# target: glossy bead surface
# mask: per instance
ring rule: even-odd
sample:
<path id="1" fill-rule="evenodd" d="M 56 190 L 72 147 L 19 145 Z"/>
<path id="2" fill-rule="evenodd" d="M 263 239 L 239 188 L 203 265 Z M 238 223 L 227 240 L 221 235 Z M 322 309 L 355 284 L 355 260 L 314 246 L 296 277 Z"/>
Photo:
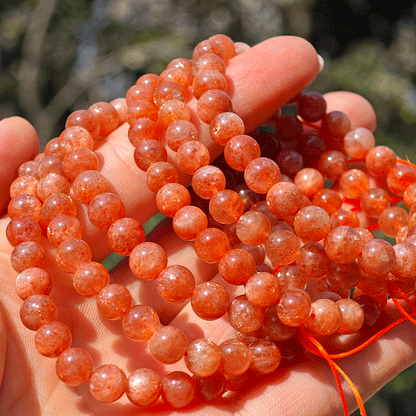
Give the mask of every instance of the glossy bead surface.
<path id="1" fill-rule="evenodd" d="M 90 354 L 85 350 L 81 348 L 69 348 L 61 353 L 56 360 L 56 372 L 59 379 L 69 386 L 78 386 L 89 380 L 93 371 L 93 362 Z"/>

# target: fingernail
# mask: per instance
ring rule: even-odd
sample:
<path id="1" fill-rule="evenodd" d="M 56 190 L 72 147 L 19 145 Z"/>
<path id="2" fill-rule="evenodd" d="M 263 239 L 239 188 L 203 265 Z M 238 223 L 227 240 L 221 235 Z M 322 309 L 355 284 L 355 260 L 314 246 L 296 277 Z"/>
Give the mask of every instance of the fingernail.
<path id="1" fill-rule="evenodd" d="M 319 68 L 319 72 L 321 72 L 323 70 L 324 66 L 324 60 L 321 55 L 318 54 Z"/>

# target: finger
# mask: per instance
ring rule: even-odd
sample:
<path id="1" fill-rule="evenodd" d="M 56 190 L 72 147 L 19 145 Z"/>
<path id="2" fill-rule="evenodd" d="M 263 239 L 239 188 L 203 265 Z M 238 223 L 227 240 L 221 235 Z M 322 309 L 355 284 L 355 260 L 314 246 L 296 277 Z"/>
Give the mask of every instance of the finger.
<path id="1" fill-rule="evenodd" d="M 344 112 L 350 119 L 351 123 L 351 128 L 353 129 L 357 127 L 364 127 L 373 132 L 376 128 L 376 117 L 375 112 L 371 104 L 363 97 L 354 93 L 343 91 L 333 92 L 324 95 L 327 105 L 327 112 L 336 111 Z"/>
<path id="2" fill-rule="evenodd" d="M 319 71 L 319 60 L 315 49 L 305 40 L 294 37 L 278 37 L 266 41 L 253 47 L 230 60 L 227 70 L 227 74 L 234 111 L 242 117 L 246 125 L 247 132 L 268 118 L 287 101 L 303 89 L 315 78 Z M 126 207 L 126 215 L 135 218 L 144 223 L 157 212 L 154 194 L 147 189 L 144 172 L 138 169 L 133 160 L 133 148 L 127 138 L 128 125 L 126 123 L 111 135 L 97 152 L 103 162 L 101 171 L 111 184 L 112 190 L 120 196 Z M 101 259 L 110 253 L 105 241 L 105 234 L 94 228 L 88 221 L 84 211 L 85 238 L 93 247 L 97 259 Z M 209 125 L 200 122 L 200 141 L 207 145 L 211 152 L 212 160 L 221 152 L 221 148 L 213 143 L 209 134 Z M 174 162 L 174 153 L 168 149 L 170 160 Z M 181 183 L 188 184 L 190 180 L 189 175 Z M 196 100 L 189 104 L 195 108 Z"/>
<path id="3" fill-rule="evenodd" d="M 6 208 L 10 198 L 9 191 L 11 184 L 16 177 L 18 168 L 22 163 L 35 157 L 39 150 L 39 141 L 36 133 L 32 125 L 27 121 L 19 117 L 12 117 L 0 120 L 0 213 L 2 213 Z"/>

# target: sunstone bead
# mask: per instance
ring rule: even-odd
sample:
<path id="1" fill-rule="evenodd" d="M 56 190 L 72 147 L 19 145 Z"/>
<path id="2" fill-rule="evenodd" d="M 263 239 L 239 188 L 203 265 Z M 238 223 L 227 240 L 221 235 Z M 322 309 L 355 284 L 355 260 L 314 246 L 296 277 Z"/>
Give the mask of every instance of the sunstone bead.
<path id="1" fill-rule="evenodd" d="M 382 239 L 373 239 L 362 245 L 362 251 L 358 257 L 358 264 L 360 268 L 365 274 L 376 277 L 388 274 L 394 266 L 396 262 L 396 257 L 394 248 L 390 243 Z"/>
<path id="2" fill-rule="evenodd" d="M 80 239 L 69 238 L 65 240 L 59 245 L 55 255 L 56 261 L 60 269 L 68 273 L 74 273 L 79 265 L 83 263 L 90 262 L 92 258 L 92 254 L 91 249 L 88 244 L 84 241 Z"/>
<path id="3" fill-rule="evenodd" d="M 209 164 L 210 160 L 210 154 L 208 149 L 205 145 L 200 142 L 192 141 L 188 141 L 180 146 L 176 154 L 176 161 L 178 166 L 181 171 L 189 175 L 193 175 L 198 169 Z"/>
<path id="4" fill-rule="evenodd" d="M 259 374 L 269 374 L 275 371 L 278 367 L 280 363 L 281 359 L 281 354 L 279 349 L 274 342 L 264 339 L 259 339 L 252 344 L 249 348 L 252 359 L 250 366 L 250 369 Z"/>
<path id="5" fill-rule="evenodd" d="M 224 54 L 224 61 L 226 62 L 237 54 L 234 42 L 231 38 L 226 35 L 222 34 L 216 34 L 208 38 L 210 41 L 218 44 L 223 48 Z"/>
<path id="6" fill-rule="evenodd" d="M 219 347 L 221 351 L 222 359 L 222 364 L 221 369 L 227 377 L 234 377 L 242 374 L 247 371 L 250 366 L 252 359 L 249 349 L 245 343 L 236 339 L 228 339 L 220 344 Z"/>
<path id="7" fill-rule="evenodd" d="M 162 270 L 158 276 L 156 284 L 157 290 L 160 295 L 165 301 L 173 303 L 180 303 L 190 298 L 195 287 L 195 279 L 193 273 L 185 267 L 180 265 L 171 265 Z"/>
<path id="8" fill-rule="evenodd" d="M 291 338 L 297 334 L 298 329 L 295 327 L 288 326 L 281 322 L 277 315 L 276 305 L 272 305 L 266 309 L 265 314 L 265 318 L 262 327 L 262 331 L 273 341 L 277 342 L 281 342 L 287 340 Z"/>
<path id="9" fill-rule="evenodd" d="M 135 101 L 141 100 L 145 100 L 153 103 L 153 99 L 155 88 L 153 85 L 142 83 L 138 83 L 129 88 L 126 94 L 126 103 L 128 107 L 134 105 Z"/>
<path id="10" fill-rule="evenodd" d="M 166 143 L 172 150 L 176 152 L 184 143 L 192 141 L 199 141 L 199 133 L 197 128 L 194 123 L 186 120 L 179 120 L 174 122 L 167 128 L 165 136 Z"/>
<path id="11" fill-rule="evenodd" d="M 295 184 L 288 182 L 278 182 L 271 187 L 268 191 L 266 197 L 267 206 L 271 213 L 278 217 L 283 218 L 294 215 L 302 208 L 303 202 L 303 195 L 300 189 Z"/>
<path id="12" fill-rule="evenodd" d="M 168 217 L 173 218 L 177 211 L 181 208 L 185 206 L 190 205 L 191 201 L 191 197 L 189 192 L 186 187 L 181 184 L 177 183 L 167 183 L 161 187 L 158 191 L 156 195 L 156 204 L 159 211 L 163 214 Z"/>
<path id="13" fill-rule="evenodd" d="M 70 386 L 78 386 L 89 380 L 93 371 L 93 363 L 91 355 L 85 350 L 81 348 L 68 348 L 59 355 L 56 361 L 56 372 L 59 379 Z"/>
<path id="14" fill-rule="evenodd" d="M 226 252 L 221 258 L 219 262 L 219 272 L 222 278 L 228 283 L 238 285 L 245 284 L 250 277 L 256 272 L 256 263 L 252 255 L 245 250 L 239 249 L 233 249 Z"/>
<path id="15" fill-rule="evenodd" d="M 139 342 L 148 341 L 159 327 L 160 323 L 158 315 L 155 310 L 148 306 L 144 305 L 136 305 L 131 308 L 124 316 L 122 319 L 122 325 L 123 331 L 127 337 L 134 341 Z"/>
<path id="16" fill-rule="evenodd" d="M 85 297 L 95 297 L 99 294 L 102 289 L 108 285 L 110 281 L 110 277 L 109 273 L 105 267 L 101 263 L 95 262 L 87 262 L 79 265 L 73 275 L 73 284 L 76 291 L 81 295 Z"/>
<path id="17" fill-rule="evenodd" d="M 18 169 L 18 176 L 22 176 L 27 175 L 32 176 L 38 179 L 39 179 L 40 175 L 39 174 L 39 168 L 40 162 L 34 160 L 30 160 L 21 164 Z"/>
<path id="18" fill-rule="evenodd" d="M 358 233 L 353 228 L 346 226 L 339 226 L 329 232 L 325 238 L 324 243 L 325 252 L 330 259 L 335 262 L 345 264 L 343 263 L 348 263 L 356 259 L 361 252 L 362 241 Z"/>
<path id="19" fill-rule="evenodd" d="M 52 219 L 49 224 L 47 228 L 47 235 L 48 239 L 53 245 L 58 246 L 64 241 L 69 238 L 82 239 L 83 233 L 83 228 L 81 222 L 75 217 L 70 216 L 66 215 L 61 215 Z"/>
<path id="20" fill-rule="evenodd" d="M 151 242 L 144 242 L 137 245 L 132 251 L 129 258 L 129 265 L 132 272 L 138 278 L 145 280 L 153 280 L 157 278 L 162 270 L 166 269 L 167 263 L 167 256 L 165 250 L 158 244 Z"/>
<path id="21" fill-rule="evenodd" d="M 157 401 L 162 390 L 161 379 L 155 371 L 147 368 L 142 368 L 132 372 L 128 378 L 128 385 L 126 393 L 129 400 L 134 404 L 138 406 L 149 406 Z"/>
<path id="22" fill-rule="evenodd" d="M 38 183 L 37 188 L 37 193 L 39 200 L 43 201 L 49 196 L 59 192 L 59 193 L 70 194 L 70 184 L 67 178 L 61 175 L 54 173 L 49 173 L 41 178 Z"/>
<path id="23" fill-rule="evenodd" d="M 345 334 L 351 334 L 357 332 L 363 326 L 365 316 L 362 308 L 355 300 L 351 299 L 342 299 L 335 302 L 340 311 L 342 315 L 342 319 L 341 324 L 337 331 L 338 333 Z"/>
<path id="24" fill-rule="evenodd" d="M 250 189 L 255 192 L 259 194 L 266 194 L 272 186 L 280 181 L 281 175 L 280 169 L 278 165 L 272 160 L 266 157 L 259 157 L 250 161 L 247 165 L 244 171 L 244 176 L 245 182 Z"/>
<path id="25" fill-rule="evenodd" d="M 180 371 L 175 371 L 166 375 L 161 381 L 162 391 L 161 393 L 163 401 L 174 408 L 182 408 L 188 405 L 194 399 L 196 390 L 195 387 L 195 382 L 191 376 L 184 372 Z"/>
<path id="26" fill-rule="evenodd" d="M 297 289 L 295 290 L 289 290 L 283 293 L 276 307 L 277 315 L 281 322 L 288 326 L 296 327 L 306 322 L 311 313 L 311 299 L 306 291 Z"/>
<path id="27" fill-rule="evenodd" d="M 191 297 L 191 305 L 194 312 L 201 318 L 207 320 L 214 320 L 219 318 L 225 314 L 228 310 L 230 305 L 230 297 L 228 292 L 225 287 L 215 282 L 210 281 L 201 283 L 195 287 Z"/>
<path id="28" fill-rule="evenodd" d="M 66 176 L 70 181 L 74 181 L 77 176 L 81 173 L 88 170 L 98 170 L 99 166 L 99 161 L 97 155 L 91 150 L 83 147 L 79 147 L 81 148 L 74 149 L 68 152 L 65 156 L 63 162 L 63 168 Z"/>
<path id="29" fill-rule="evenodd" d="M 199 118 L 205 123 L 210 124 L 215 117 L 220 114 L 226 112 L 232 112 L 232 103 L 230 98 L 227 93 L 221 90 L 217 89 L 211 89 L 202 94 L 197 103 L 197 113 Z"/>
<path id="30" fill-rule="evenodd" d="M 162 82 L 158 85 L 154 91 L 153 100 L 157 107 L 160 107 L 166 102 L 173 99 L 185 102 L 187 101 L 187 94 L 185 89 L 178 82 L 172 81 L 167 80 Z"/>
<path id="31" fill-rule="evenodd" d="M 52 287 L 52 283 L 51 279 L 49 275 L 44 269 L 36 267 L 32 267 L 24 270 L 17 276 L 15 284 L 16 291 L 18 295 L 21 299 L 26 300 L 29 296 L 37 294 L 41 294 L 48 295 L 50 292 Z"/>
<path id="32" fill-rule="evenodd" d="M 88 110 L 92 112 L 94 116 L 96 122 L 100 127 L 99 138 L 105 138 L 118 127 L 120 123 L 117 112 L 111 104 L 106 102 L 97 102 L 89 107 Z"/>
<path id="33" fill-rule="evenodd" d="M 117 220 L 125 216 L 125 208 L 123 203 L 119 196 L 112 193 L 102 193 L 93 198 L 88 205 L 88 216 L 93 225 L 100 229 L 107 229 Z"/>
<path id="34" fill-rule="evenodd" d="M 222 224 L 231 224 L 235 222 L 242 215 L 244 211 L 244 204 L 241 198 L 235 191 L 229 190 L 222 190 L 213 195 L 210 201 L 209 205 L 209 209 L 210 213 L 214 220 Z"/>
<path id="35" fill-rule="evenodd" d="M 293 233 L 289 231 L 285 230 L 280 230 L 273 233 L 271 233 L 265 244 L 266 253 L 269 258 L 274 264 L 279 265 L 284 265 L 289 264 L 296 260 L 298 256 L 300 251 L 301 245 L 299 238 Z"/>
<path id="36" fill-rule="evenodd" d="M 192 180 L 192 187 L 196 194 L 200 197 L 204 199 L 209 199 L 217 192 L 225 189 L 226 181 L 224 174 L 220 169 L 216 167 L 211 165 L 207 165 L 198 169 L 194 174 Z"/>
<path id="37" fill-rule="evenodd" d="M 219 72 L 223 75 L 225 75 L 226 67 L 224 60 L 219 56 L 210 52 L 208 52 L 200 56 L 198 60 L 194 62 L 193 67 L 193 74 L 198 75 L 201 71 L 208 70 L 214 70 Z"/>
<path id="38" fill-rule="evenodd" d="M 12 199 L 16 197 L 21 194 L 28 194 L 37 197 L 37 186 L 39 181 L 36 177 L 29 175 L 25 175 L 21 176 L 18 176 L 12 183 L 10 187 L 10 198 Z"/>
<path id="39" fill-rule="evenodd" d="M 184 240 L 189 241 L 193 241 L 201 231 L 208 227 L 208 220 L 206 215 L 201 209 L 197 207 L 192 205 L 188 205 L 181 208 L 174 215 L 172 224 L 175 232 L 178 237 Z"/>
<path id="40" fill-rule="evenodd" d="M 384 146 L 375 146 L 367 153 L 365 163 L 368 170 L 373 176 L 380 177 L 387 176 L 390 170 L 395 166 L 397 161 L 397 157 L 394 151 L 388 147 Z"/>
<path id="41" fill-rule="evenodd" d="M 19 273 L 29 268 L 35 267 L 42 268 L 45 263 L 46 259 L 46 254 L 44 248 L 38 243 L 31 241 L 26 241 L 28 242 L 23 242 L 15 246 L 11 254 L 11 259 L 10 259 L 12 267 Z"/>
<path id="42" fill-rule="evenodd" d="M 94 115 L 91 111 L 83 109 L 75 111 L 69 115 L 66 121 L 65 126 L 67 128 L 74 126 L 82 127 L 88 131 L 93 139 L 95 139 L 98 137 L 100 130 L 100 126 L 96 122 Z"/>
<path id="43" fill-rule="evenodd" d="M 131 218 L 122 218 L 112 223 L 107 232 L 107 240 L 110 247 L 114 252 L 120 255 L 125 256 L 129 255 L 136 245 L 145 242 L 145 232 L 140 222 Z"/>
<path id="44" fill-rule="evenodd" d="M 48 295 L 42 294 L 35 294 L 30 296 L 25 300 L 21 306 L 20 311 L 20 317 L 23 324 L 29 329 L 35 331 L 37 330 L 44 324 L 55 320 L 58 312 L 56 304 L 52 300 Z"/>
<path id="45" fill-rule="evenodd" d="M 260 147 L 258 143 L 250 136 L 242 134 L 242 135 L 235 136 L 229 140 L 227 142 L 224 149 L 224 156 L 227 163 L 232 169 L 243 172 L 247 166 L 252 160 L 260 157 Z"/>
<path id="46" fill-rule="evenodd" d="M 93 170 L 88 170 L 79 174 L 75 179 L 72 185 L 72 189 L 75 197 L 79 200 L 84 204 L 89 204 L 93 198 L 100 194 L 108 192 L 109 188 L 108 182 L 100 172 Z"/>
<path id="47" fill-rule="evenodd" d="M 74 200 L 68 195 L 61 193 L 57 193 L 52 195 L 51 195 L 43 202 L 42 209 L 42 220 L 47 224 L 56 217 L 61 215 L 65 215 L 75 217 L 77 213 L 77 206 Z"/>
<path id="48" fill-rule="evenodd" d="M 72 335 L 70 329 L 65 325 L 57 321 L 45 323 L 37 330 L 35 337 L 35 346 L 39 353 L 47 357 L 55 358 L 71 346 L 72 340 Z"/>
<path id="49" fill-rule="evenodd" d="M 338 181 L 340 177 L 344 172 L 348 170 L 348 163 L 347 158 L 345 154 L 337 150 L 328 150 L 321 155 L 318 164 L 318 169 L 321 174 L 326 178 L 331 181 Z"/>
<path id="50" fill-rule="evenodd" d="M 178 84 L 186 90 L 190 85 L 191 79 L 189 75 L 188 71 L 182 68 L 167 68 L 161 72 L 159 80 L 159 85 L 165 82 L 174 82 Z"/>
<path id="51" fill-rule="evenodd" d="M 167 154 L 166 147 L 160 142 L 153 139 L 144 139 L 136 144 L 134 152 L 134 160 L 137 166 L 143 171 L 147 171 L 149 167 L 155 163 L 160 162 L 167 162 Z"/>
<path id="52" fill-rule="evenodd" d="M 344 136 L 343 141 L 343 146 L 346 153 L 349 157 L 360 159 L 365 158 L 368 153 L 375 145 L 375 137 L 371 131 L 363 127 L 359 127 L 350 131 Z"/>
<path id="53" fill-rule="evenodd" d="M 171 163 L 167 162 L 160 161 L 152 164 L 149 167 L 146 171 L 146 184 L 150 191 L 156 193 L 165 185 L 171 183 L 177 183 L 179 179 L 179 175 L 177 170 Z"/>
<path id="54" fill-rule="evenodd" d="M 131 308 L 132 302 L 132 297 L 129 291 L 125 286 L 119 284 L 113 283 L 115 284 L 110 284 L 104 287 L 99 293 L 96 300 L 97 308 L 100 314 L 106 318 L 110 320 L 117 320 L 123 318 L 124 314 Z"/>
<path id="55" fill-rule="evenodd" d="M 6 231 L 6 236 L 9 242 L 12 246 L 16 246 L 23 242 L 31 241 L 39 243 L 41 238 L 42 232 L 39 223 L 32 218 L 22 216 L 24 217 L 18 217 L 10 221 L 7 226 Z"/>
<path id="56" fill-rule="evenodd" d="M 264 309 L 254 305 L 248 299 L 246 295 L 240 295 L 235 298 L 231 303 L 228 313 L 229 322 L 233 328 L 240 332 L 247 333 L 255 331 L 261 327 L 263 323 L 265 318 L 265 314 Z"/>
<path id="57" fill-rule="evenodd" d="M 89 131 L 82 127 L 78 126 L 73 126 L 65 129 L 60 135 L 58 140 L 61 154 L 64 156 L 71 150 L 81 147 L 90 149 L 91 150 L 93 149 L 94 141 Z"/>
<path id="58" fill-rule="evenodd" d="M 160 142 L 163 138 L 163 130 L 157 122 L 148 118 L 139 118 L 131 124 L 128 130 L 128 137 L 131 144 L 135 147 L 143 140 L 154 140 Z"/>
<path id="59" fill-rule="evenodd" d="M 305 290 L 307 285 L 308 279 L 300 270 L 298 266 L 294 264 L 288 264 L 288 265 L 281 267 L 276 274 L 276 276 L 280 282 L 282 294 L 283 293 L 288 290 L 294 289 L 298 289 Z"/>
<path id="60" fill-rule="evenodd" d="M 164 326 L 155 331 L 149 342 L 149 348 L 151 353 L 156 360 L 165 364 L 173 364 L 180 360 L 183 356 L 187 347 L 187 340 L 185 334 L 180 329 L 173 326 Z"/>
<path id="61" fill-rule="evenodd" d="M 259 307 L 265 308 L 272 305 L 276 303 L 280 297 L 281 291 L 280 282 L 274 274 L 266 272 L 258 272 L 250 277 L 245 286 L 245 293 L 249 301 L 253 304 Z"/>
<path id="62" fill-rule="evenodd" d="M 299 254 L 296 260 L 296 264 L 299 269 L 301 273 L 308 277 L 317 278 L 324 276 L 328 272 L 330 268 L 332 263 L 325 251 L 324 246 L 318 243 L 309 243 L 302 246 L 299 252 Z"/>
<path id="63" fill-rule="evenodd" d="M 228 238 L 224 232 L 216 228 L 207 228 L 200 232 L 194 241 L 194 245 L 195 251 L 198 257 L 204 261 L 208 263 L 214 263 L 219 262 L 222 256 L 229 250 L 230 246 Z"/>
<path id="64" fill-rule="evenodd" d="M 346 198 L 361 198 L 369 188 L 369 179 L 367 175 L 363 171 L 359 169 L 349 169 L 341 174 L 339 181 L 339 186 L 341 191 Z M 416 175 L 415 178 L 416 181 Z"/>
<path id="65" fill-rule="evenodd" d="M 294 219 L 293 226 L 295 231 L 299 238 L 305 242 L 317 242 L 323 239 L 328 233 L 331 227 L 331 221 L 329 216 L 324 209 L 312 205 L 303 208 L 299 210 Z"/>
<path id="66" fill-rule="evenodd" d="M 215 373 L 220 367 L 222 358 L 220 348 L 212 341 L 205 338 L 194 340 L 189 344 L 185 353 L 184 359 L 187 367 L 191 373 L 198 377 L 207 377 Z"/>
<path id="67" fill-rule="evenodd" d="M 248 211 L 241 215 L 238 219 L 236 225 L 236 234 L 239 239 L 244 243 L 250 245 L 258 245 L 264 243 L 268 238 L 271 232 L 271 224 L 269 218 L 264 214 L 260 212 L 254 211 Z"/>
<path id="68" fill-rule="evenodd" d="M 100 366 L 94 370 L 89 381 L 89 388 L 92 395 L 99 401 L 106 403 L 114 402 L 122 396 L 127 389 L 128 385 L 127 377 L 123 370 L 122 370 L 117 366 L 113 364 L 106 364 Z"/>
<path id="69" fill-rule="evenodd" d="M 210 132 L 212 140 L 221 146 L 225 146 L 226 144 L 232 137 L 244 134 L 245 128 L 243 120 L 236 114 L 232 112 L 224 112 L 215 116 L 211 122 L 210 127 Z"/>
<path id="70" fill-rule="evenodd" d="M 301 190 L 304 195 L 311 200 L 316 193 L 324 188 L 325 183 L 323 175 L 316 169 L 312 168 L 303 168 L 296 174 L 294 178 L 294 182 Z"/>
<path id="71" fill-rule="evenodd" d="M 130 126 L 138 120 L 143 118 L 147 118 L 157 123 L 158 115 L 158 107 L 152 102 L 144 100 L 135 101 L 134 105 L 128 107 L 127 116 L 127 121 Z"/>
<path id="72" fill-rule="evenodd" d="M 128 108 L 125 97 L 120 97 L 114 99 L 110 101 L 110 104 L 114 107 L 117 112 L 119 119 L 119 124 L 121 125 L 127 122 L 127 114 Z"/>
<path id="73" fill-rule="evenodd" d="M 336 303 L 328 299 L 319 299 L 312 302 L 312 308 L 311 315 L 304 325 L 312 334 L 322 335 L 326 336 L 334 334 L 339 328 L 342 322 L 342 314 Z"/>
<path id="74" fill-rule="evenodd" d="M 160 108 L 158 112 L 157 119 L 158 123 L 166 130 L 172 123 L 176 121 L 181 120 L 191 121 L 191 111 L 187 104 L 181 101 L 174 99 L 166 101 Z"/>
<path id="75" fill-rule="evenodd" d="M 39 178 L 49 173 L 57 173 L 63 175 L 65 174 L 63 168 L 63 155 L 59 154 L 50 154 L 44 156 L 39 165 L 38 174 Z"/>
<path id="76" fill-rule="evenodd" d="M 412 166 L 406 164 L 398 163 L 390 169 L 387 175 L 387 185 L 390 191 L 394 194 L 402 197 L 406 189 L 412 184 L 416 182 L 416 169 Z"/>
<path id="77" fill-rule="evenodd" d="M 25 217 L 23 216 L 31 217 L 35 221 L 39 221 L 41 216 L 42 208 L 42 204 L 40 200 L 35 196 L 28 194 L 20 194 L 11 200 L 8 205 L 8 214 L 11 219 L 15 219 L 19 217 Z"/>
<path id="78" fill-rule="evenodd" d="M 213 70 L 203 70 L 196 75 L 193 80 L 192 86 L 192 90 L 193 94 L 197 100 L 206 92 L 213 89 L 220 90 L 227 93 L 228 87 L 227 82 L 224 76 L 220 72 Z"/>

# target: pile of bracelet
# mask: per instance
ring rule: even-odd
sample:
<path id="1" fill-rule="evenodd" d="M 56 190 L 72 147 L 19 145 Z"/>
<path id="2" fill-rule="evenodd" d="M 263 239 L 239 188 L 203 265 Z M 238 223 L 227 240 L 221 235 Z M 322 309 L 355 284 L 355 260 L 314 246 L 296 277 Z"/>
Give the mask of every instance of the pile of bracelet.
<path id="1" fill-rule="evenodd" d="M 215 35 L 195 46 L 192 59 L 175 58 L 161 74 L 142 75 L 123 98 L 97 103 L 86 110 L 77 110 L 68 117 L 65 131 L 47 144 L 42 154 L 21 165 L 10 190 L 8 240 L 14 248 L 10 260 L 17 273 L 16 292 L 23 301 L 20 312 L 22 324 L 35 333 L 35 346 L 41 355 L 56 359 L 56 376 L 71 387 L 88 382 L 92 395 L 101 402 L 115 402 L 125 393 L 133 405 L 150 406 L 161 398 L 175 408 L 187 406 L 196 396 L 208 401 L 222 396 L 224 392 L 242 390 L 252 375 L 264 377 L 283 365 L 289 366 L 307 352 L 326 358 L 340 387 L 339 374 L 349 380 L 318 340 L 334 334 L 353 334 L 376 323 L 390 296 L 398 306 L 405 318 L 414 321 L 415 307 L 409 299 L 416 287 L 416 167 L 409 162 L 398 159 L 391 148 L 376 145 L 372 132 L 363 127 L 352 129 L 348 117 L 340 111 L 327 112 L 325 98 L 316 91 L 302 92 L 289 103 L 299 115 L 277 114 L 267 121 L 267 130 L 256 129 L 248 136 L 243 120 L 233 111 L 225 74 L 228 60 L 237 54 L 234 42 L 225 35 Z M 52 280 L 44 269 L 46 256 L 41 240 L 44 235 L 55 248 L 55 260 L 61 270 L 72 275 L 74 289 L 83 297 L 96 298 L 97 311 L 108 320 L 119 320 L 124 334 L 134 342 L 146 342 L 155 361 L 169 365 L 183 359 L 189 372 L 174 371 L 162 377 L 150 368 L 140 368 L 128 375 L 115 364 L 95 366 L 89 352 L 73 345 L 69 324 L 55 320 L 59 311 L 50 295 Z M 155 195 L 158 210 L 172 221 L 173 230 L 180 239 L 193 243 L 196 255 L 205 263 L 217 264 L 219 274 L 227 284 L 209 281 L 196 284 L 193 272 L 179 264 L 168 265 L 167 252 L 158 244 L 147 240 L 142 224 L 133 218 L 125 217 L 125 207 L 120 197 L 111 191 L 93 149 L 127 121 L 132 159 L 145 174 L 147 186 Z M 195 315 L 209 322 L 226 316 L 236 335 L 218 344 L 204 337 L 188 343 L 186 335 L 177 327 L 161 324 L 157 312 L 150 306 L 134 303 L 127 287 L 110 282 L 110 273 L 101 263 L 92 261 L 93 253 L 83 237 L 84 229 L 77 215 L 77 200 L 86 205 L 89 221 L 100 230 L 106 230 L 109 248 L 120 256 L 128 256 L 131 272 L 142 281 L 155 281 L 158 293 L 167 305 L 190 302 Z M 212 140 L 223 148 L 223 155 L 212 162 L 209 150 L 199 139 L 200 133 L 187 103 L 195 97 L 199 122 L 209 125 Z M 397 240 L 395 245 L 373 236 L 373 228 Z M 242 286 L 244 294 L 231 298 L 226 285 Z M 313 279 L 318 294 L 312 298 L 306 285 Z M 409 315 L 396 300 L 404 299 L 414 311 Z M 362 414 L 366 413 L 358 393 L 354 390 Z M 166 146 L 175 153 L 175 160 L 169 160 Z M 191 178 L 191 183 L 180 183 L 181 176 Z M 342 389 L 343 410 L 348 414 Z"/>

